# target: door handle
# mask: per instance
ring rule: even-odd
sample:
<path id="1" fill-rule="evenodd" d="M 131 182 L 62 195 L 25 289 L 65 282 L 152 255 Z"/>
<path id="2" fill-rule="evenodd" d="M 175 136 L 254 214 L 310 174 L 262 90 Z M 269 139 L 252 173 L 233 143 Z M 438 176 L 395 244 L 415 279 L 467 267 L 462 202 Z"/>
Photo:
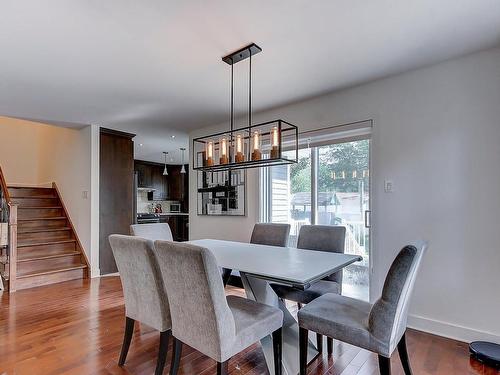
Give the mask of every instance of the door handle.
<path id="1" fill-rule="evenodd" d="M 365 210 L 364 215 L 364 222 L 365 228 L 371 228 L 371 210 Z"/>

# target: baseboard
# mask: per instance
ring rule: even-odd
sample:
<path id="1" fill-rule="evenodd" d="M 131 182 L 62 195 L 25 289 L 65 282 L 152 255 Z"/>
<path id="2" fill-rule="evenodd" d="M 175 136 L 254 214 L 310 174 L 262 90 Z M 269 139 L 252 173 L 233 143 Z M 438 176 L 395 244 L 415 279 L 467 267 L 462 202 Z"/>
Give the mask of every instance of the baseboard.
<path id="1" fill-rule="evenodd" d="M 498 343 L 500 344 L 500 335 L 495 334 L 462 326 L 414 315 L 408 315 L 408 327 L 418 330 L 460 341 L 469 343 L 473 341 L 480 340 Z"/>

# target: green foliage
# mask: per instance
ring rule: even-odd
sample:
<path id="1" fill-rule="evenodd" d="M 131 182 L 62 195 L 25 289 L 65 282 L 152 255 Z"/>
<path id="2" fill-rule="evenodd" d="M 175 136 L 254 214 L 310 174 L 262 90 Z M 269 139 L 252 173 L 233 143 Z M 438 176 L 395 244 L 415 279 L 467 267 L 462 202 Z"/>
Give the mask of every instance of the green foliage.
<path id="1" fill-rule="evenodd" d="M 355 141 L 319 147 L 318 186 L 318 191 L 323 192 L 331 192 L 335 191 L 344 192 L 353 192 L 358 191 L 360 181 L 363 181 L 367 188 L 370 179 L 366 171 L 369 171 L 369 140 Z M 298 163 L 290 167 L 291 189 L 291 193 L 304 192 L 310 192 L 311 188 L 311 158 L 307 152 L 300 152 Z M 352 176 L 355 170 L 356 176 Z M 363 171 L 366 172 L 363 178 Z"/>

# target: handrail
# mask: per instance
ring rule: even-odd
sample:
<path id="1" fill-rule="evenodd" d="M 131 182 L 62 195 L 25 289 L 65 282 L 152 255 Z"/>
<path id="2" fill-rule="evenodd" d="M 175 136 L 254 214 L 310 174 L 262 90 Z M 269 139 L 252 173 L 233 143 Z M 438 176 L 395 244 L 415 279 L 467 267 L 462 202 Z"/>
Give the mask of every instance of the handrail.
<path id="1" fill-rule="evenodd" d="M 8 228 L 9 228 L 7 252 L 9 268 L 9 292 L 16 292 L 17 264 L 17 205 L 12 202 L 7 186 L 3 172 L 0 165 L 0 191 L 3 191 L 3 196 L 9 208 L 8 213 Z"/>
<path id="2" fill-rule="evenodd" d="M 12 204 L 12 203 L 9 192 L 7 186 L 4 176 L 1 166 L 0 167 L 0 190 L 2 190 L 4 192 L 4 196 L 7 203 L 10 207 Z"/>

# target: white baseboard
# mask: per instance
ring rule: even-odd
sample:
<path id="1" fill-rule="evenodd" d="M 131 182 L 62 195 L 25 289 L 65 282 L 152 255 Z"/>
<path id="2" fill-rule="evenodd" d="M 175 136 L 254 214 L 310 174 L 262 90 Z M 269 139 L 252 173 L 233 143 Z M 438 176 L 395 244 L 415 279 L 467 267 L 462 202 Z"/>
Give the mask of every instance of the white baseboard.
<path id="1" fill-rule="evenodd" d="M 500 343 L 500 335 L 488 332 L 478 330 L 449 323 L 414 315 L 408 315 L 408 327 L 418 330 L 460 341 L 469 343 L 478 340 Z"/>

